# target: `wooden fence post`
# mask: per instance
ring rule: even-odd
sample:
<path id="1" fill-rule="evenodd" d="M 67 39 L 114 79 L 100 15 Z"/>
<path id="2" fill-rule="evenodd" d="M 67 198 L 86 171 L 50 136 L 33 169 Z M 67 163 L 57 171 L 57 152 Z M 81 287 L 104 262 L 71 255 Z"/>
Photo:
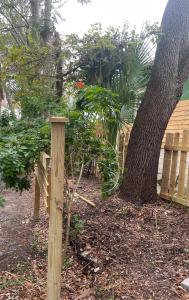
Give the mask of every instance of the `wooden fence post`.
<path id="1" fill-rule="evenodd" d="M 175 191 L 176 183 L 176 173 L 177 169 L 178 155 L 178 150 L 173 150 L 172 161 L 171 171 L 170 176 L 170 183 L 169 192 L 172 197 Z M 179 141 L 180 135 L 179 133 L 175 133 L 174 136 L 173 146 L 176 147 L 180 146 L 179 145 Z"/>
<path id="2" fill-rule="evenodd" d="M 39 218 L 40 202 L 40 190 L 39 183 L 37 178 L 37 174 L 35 174 L 35 191 L 34 206 L 34 219 L 36 222 Z"/>
<path id="3" fill-rule="evenodd" d="M 163 170 L 162 177 L 161 194 L 168 194 L 169 192 L 169 184 L 170 170 L 172 154 L 172 151 L 168 149 L 166 149 L 166 147 L 172 146 L 173 142 L 173 134 L 171 133 L 167 133 L 166 136 L 165 149 L 164 159 Z"/>
<path id="4" fill-rule="evenodd" d="M 185 188 L 184 187 L 185 183 L 186 165 L 187 151 L 181 151 L 180 160 L 179 176 L 178 183 L 178 197 L 183 197 L 184 195 Z M 182 142 L 182 147 L 187 147 L 188 143 L 189 133 L 189 131 L 185 130 L 183 131 Z"/>
<path id="5" fill-rule="evenodd" d="M 58 117 L 51 117 L 50 121 L 52 125 L 51 132 L 51 194 L 50 205 L 49 228 L 48 252 L 48 256 L 47 296 L 47 300 L 60 300 L 61 284 L 62 255 L 62 225 L 63 203 L 64 179 L 64 168 L 65 146 L 65 124 L 68 120 L 66 118 Z"/>

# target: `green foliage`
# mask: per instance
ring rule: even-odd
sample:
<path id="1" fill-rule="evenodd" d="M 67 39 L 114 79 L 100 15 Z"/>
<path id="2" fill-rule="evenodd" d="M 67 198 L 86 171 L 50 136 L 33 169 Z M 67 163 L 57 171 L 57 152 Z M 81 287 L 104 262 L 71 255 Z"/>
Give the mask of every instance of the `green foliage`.
<path id="1" fill-rule="evenodd" d="M 105 139 L 99 138 L 96 136 L 95 125 L 96 123 L 91 120 L 88 116 L 85 111 L 71 111 L 69 114 L 69 123 L 67 127 L 66 134 L 66 166 L 67 174 L 78 175 L 80 171 L 81 165 L 83 163 L 86 169 L 90 168 L 92 161 L 97 161 L 99 166 L 100 171 L 102 180 L 102 193 L 103 197 L 109 196 L 118 186 L 119 180 L 119 168 L 117 155 L 114 149 L 110 143 Z"/>
<path id="2" fill-rule="evenodd" d="M 111 195 L 118 187 L 119 185 L 119 174 L 120 174 L 117 154 L 114 149 L 114 148 L 106 144 L 102 144 L 101 152 L 102 156 L 102 158 L 99 162 L 98 164 L 102 178 L 102 183 L 103 181 L 102 188 L 102 195 L 104 198 Z"/>
<path id="3" fill-rule="evenodd" d="M 17 190 L 22 192 L 25 189 L 29 189 L 30 185 L 30 173 L 34 170 L 34 166 L 36 162 L 39 157 L 40 152 L 49 148 L 49 131 L 46 124 L 42 123 L 38 120 L 34 123 L 26 122 L 22 120 L 20 121 L 12 120 L 12 122 L 9 122 L 8 126 L 1 127 L 0 134 L 0 170 L 1 178 L 5 183 L 7 187 L 15 188 Z"/>
<path id="4" fill-rule="evenodd" d="M 65 40 L 65 57 L 68 56 L 68 68 L 69 66 L 69 61 L 73 61 L 72 56 L 77 57 L 76 65 L 81 66 L 75 75 L 76 78 L 81 78 L 89 85 L 96 85 L 110 89 L 119 95 L 118 101 L 123 108 L 122 113 L 122 119 L 132 121 L 135 115 L 135 111 L 138 107 L 138 105 L 142 99 L 151 71 L 153 63 L 154 50 L 159 33 L 159 29 L 156 23 L 152 25 L 145 23 L 140 34 L 136 32 L 135 28 L 130 29 L 128 23 L 125 23 L 122 29 L 111 27 L 104 32 L 100 23 L 92 25 L 88 32 L 84 35 L 82 39 L 76 35 L 67 36 Z"/>
<path id="5" fill-rule="evenodd" d="M 87 86 L 86 88 L 78 92 L 77 99 L 77 106 L 79 110 L 84 110 L 88 117 L 94 122 L 98 121 L 103 124 L 104 132 L 110 144 L 115 145 L 117 135 L 117 131 L 121 124 L 120 120 L 120 116 L 121 106 L 119 102 L 119 98 L 118 94 L 114 93 L 110 90 L 97 86 Z"/>
<path id="6" fill-rule="evenodd" d="M 35 95 L 34 96 L 30 96 L 29 94 L 24 96 L 19 97 L 19 101 L 21 106 L 22 116 L 23 118 L 33 120 L 31 119 L 41 118 L 45 119 L 55 111 L 57 107 L 57 103 L 51 98 L 47 98 L 45 99 Z"/>
<path id="7" fill-rule="evenodd" d="M 4 197 L 0 195 L 0 206 L 2 209 L 5 205 L 6 200 L 5 199 Z"/>
<path id="8" fill-rule="evenodd" d="M 70 226 L 71 224 L 70 236 L 71 240 L 74 240 L 77 236 L 78 234 L 84 230 L 85 221 L 83 220 L 79 214 L 73 214 L 71 218 L 71 221 Z"/>
<path id="9" fill-rule="evenodd" d="M 63 263 L 62 270 L 65 270 L 69 268 L 72 264 L 72 260 L 70 259 L 65 259 Z"/>

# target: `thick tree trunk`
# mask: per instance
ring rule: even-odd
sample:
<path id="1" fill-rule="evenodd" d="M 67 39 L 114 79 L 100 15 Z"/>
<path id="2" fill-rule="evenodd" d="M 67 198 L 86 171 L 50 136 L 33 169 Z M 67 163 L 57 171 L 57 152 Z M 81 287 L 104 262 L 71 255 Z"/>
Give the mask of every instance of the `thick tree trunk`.
<path id="1" fill-rule="evenodd" d="M 170 117 L 181 95 L 182 87 L 184 82 L 189 75 L 189 69 L 188 57 L 189 49 L 188 44 L 189 40 L 188 36 L 189 28 L 189 0 L 169 0 L 163 16 L 162 25 L 162 34 L 157 48 L 153 71 L 146 92 L 145 96 L 137 115 L 131 134 L 128 149 L 125 167 L 125 172 L 122 185 L 120 190 L 122 198 L 137 202 L 142 203 L 156 200 L 157 195 L 156 189 L 157 183 L 157 177 L 159 157 L 162 140 Z M 186 64 L 185 70 L 181 67 Z"/>

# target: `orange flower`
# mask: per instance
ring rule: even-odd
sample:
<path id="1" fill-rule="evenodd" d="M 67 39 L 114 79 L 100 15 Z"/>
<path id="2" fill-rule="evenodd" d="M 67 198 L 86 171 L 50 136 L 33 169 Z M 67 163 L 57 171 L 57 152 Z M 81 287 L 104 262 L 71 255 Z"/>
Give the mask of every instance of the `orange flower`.
<path id="1" fill-rule="evenodd" d="M 85 86 L 84 82 L 80 81 L 76 82 L 75 81 L 74 87 L 79 89 L 83 89 Z"/>

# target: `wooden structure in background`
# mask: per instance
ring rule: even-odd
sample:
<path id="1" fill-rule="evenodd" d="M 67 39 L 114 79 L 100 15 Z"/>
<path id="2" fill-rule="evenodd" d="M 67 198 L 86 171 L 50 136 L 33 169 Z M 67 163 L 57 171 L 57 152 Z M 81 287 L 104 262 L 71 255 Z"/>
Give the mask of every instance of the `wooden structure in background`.
<path id="1" fill-rule="evenodd" d="M 168 133 L 179 133 L 179 139 L 178 143 L 181 143 L 183 131 L 185 130 L 189 130 L 189 100 L 185 100 L 183 101 L 179 101 L 170 119 L 167 127 L 165 133 L 162 143 L 162 145 L 160 153 L 159 166 L 158 175 L 158 179 L 161 179 L 163 170 L 163 166 L 164 150 L 166 135 Z M 124 124 L 120 132 L 119 147 L 120 151 L 119 155 L 119 159 L 121 171 L 122 173 L 124 169 L 124 164 L 126 156 L 129 138 L 132 127 L 132 124 Z"/>
<path id="2" fill-rule="evenodd" d="M 167 133 L 166 135 L 164 160 L 163 165 L 162 182 L 160 196 L 162 198 L 176 202 L 189 207 L 189 166 L 187 162 L 187 156 L 189 152 L 189 130 L 184 130 L 183 132 L 175 133 Z"/>
<path id="3" fill-rule="evenodd" d="M 166 135 L 168 133 L 176 133 L 174 132 L 180 133 L 180 142 L 182 138 L 182 134 L 184 130 L 189 130 L 189 100 L 185 100 L 183 101 L 179 101 L 170 119 L 167 127 L 165 133 L 163 141 L 162 148 L 164 147 Z"/>
<path id="4" fill-rule="evenodd" d="M 42 198 L 44 202 L 48 212 L 49 214 L 50 206 L 50 186 L 51 182 L 50 177 L 50 156 L 43 152 L 42 152 L 37 166 L 35 170 L 35 190 L 34 209 L 34 218 L 36 221 L 39 217 L 40 205 L 40 198 Z"/>

